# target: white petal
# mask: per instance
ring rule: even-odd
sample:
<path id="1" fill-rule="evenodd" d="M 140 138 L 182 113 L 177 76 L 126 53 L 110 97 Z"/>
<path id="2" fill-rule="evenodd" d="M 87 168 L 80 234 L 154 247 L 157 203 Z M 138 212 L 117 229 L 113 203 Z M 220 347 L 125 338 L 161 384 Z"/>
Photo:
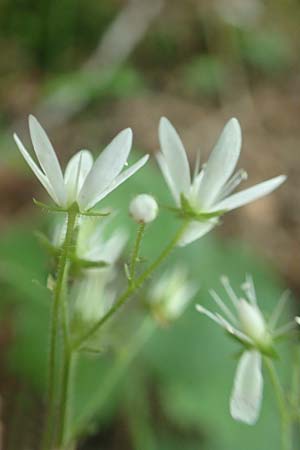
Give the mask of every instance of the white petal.
<path id="1" fill-rule="evenodd" d="M 204 222 L 192 221 L 188 226 L 178 243 L 179 244 L 177 245 L 182 247 L 200 238 L 211 230 L 217 223 L 217 221 L 213 220 L 212 220 Z"/>
<path id="2" fill-rule="evenodd" d="M 77 195 L 82 187 L 85 180 L 93 165 L 93 157 L 91 153 L 87 150 L 81 150 L 72 157 L 68 163 L 65 171 L 64 178 L 68 196 L 68 203 L 73 203 L 76 199 Z"/>
<path id="3" fill-rule="evenodd" d="M 40 164 L 46 175 L 56 195 L 59 205 L 64 207 L 66 204 L 66 194 L 62 171 L 55 152 L 49 139 L 46 133 L 34 116 L 30 115 L 29 118 L 29 123 L 30 133 L 34 149 Z"/>
<path id="4" fill-rule="evenodd" d="M 171 176 L 168 165 L 167 164 L 166 159 L 163 153 L 160 153 L 156 154 L 157 161 L 161 170 L 165 180 L 177 205 L 180 206 L 180 192 L 178 192 L 177 187 L 175 181 Z"/>
<path id="5" fill-rule="evenodd" d="M 208 291 L 215 302 L 219 307 L 225 315 L 230 321 L 236 325 L 238 325 L 236 318 L 227 306 L 222 300 L 218 294 L 213 290 L 212 289 Z"/>
<path id="6" fill-rule="evenodd" d="M 111 192 L 130 177 L 142 167 L 149 159 L 149 155 L 146 155 L 143 157 L 129 168 L 116 177 L 112 182 L 105 190 L 95 193 L 94 197 L 90 198 L 88 203 L 81 202 L 81 192 L 78 199 L 79 205 L 81 209 L 85 209 L 87 210 L 91 208 L 98 202 L 107 196 Z"/>
<path id="7" fill-rule="evenodd" d="M 232 195 L 224 200 L 215 205 L 212 209 L 212 211 L 223 210 L 232 210 L 248 203 L 256 200 L 270 193 L 281 185 L 285 181 L 287 177 L 283 175 L 279 176 L 258 184 L 252 187 Z"/>
<path id="8" fill-rule="evenodd" d="M 97 199 L 101 192 L 108 188 L 121 171 L 127 160 L 132 144 L 132 133 L 131 129 L 125 129 L 118 134 L 112 141 L 102 152 L 97 159 L 94 164 L 84 183 L 78 198 L 79 203 L 83 208 L 87 208 L 89 204 L 94 204 L 100 199 Z"/>
<path id="9" fill-rule="evenodd" d="M 223 322 L 220 318 L 220 316 L 218 316 L 202 306 L 202 305 L 197 304 L 196 306 L 196 310 L 202 314 L 204 314 L 205 315 L 216 323 L 223 328 L 225 328 L 227 331 L 227 326 L 225 322 Z"/>
<path id="10" fill-rule="evenodd" d="M 22 155 L 29 166 L 41 183 L 47 191 L 50 196 L 54 201 L 54 202 L 58 204 L 58 200 L 55 193 L 52 188 L 47 178 L 34 161 L 29 154 L 21 141 L 15 133 L 14 135 L 14 139 Z"/>
<path id="11" fill-rule="evenodd" d="M 233 418 L 251 425 L 255 424 L 258 418 L 260 410 L 263 390 L 263 379 L 261 369 L 262 362 L 260 353 L 254 350 L 244 352 L 239 362 L 236 373 L 230 403 L 230 411 Z"/>
<path id="12" fill-rule="evenodd" d="M 225 328 L 227 332 L 237 337 L 243 341 L 248 343 L 252 345 L 254 344 L 253 340 L 251 339 L 244 333 L 235 327 L 231 325 L 231 323 L 218 313 L 216 313 L 216 315 L 221 322 L 223 327 Z"/>
<path id="13" fill-rule="evenodd" d="M 232 118 L 225 126 L 211 154 L 204 170 L 204 174 L 199 191 L 199 207 L 206 208 L 210 207 L 218 195 L 221 189 L 232 174 L 234 170 L 240 154 L 241 142 L 241 131 L 239 123 L 236 118 Z"/>
<path id="14" fill-rule="evenodd" d="M 274 330 L 280 317 L 281 316 L 287 301 L 291 295 L 291 291 L 287 290 L 285 291 L 284 291 L 280 297 L 278 302 L 274 309 L 268 322 L 268 326 L 270 330 Z"/>
<path id="15" fill-rule="evenodd" d="M 162 152 L 169 170 L 170 176 L 173 181 L 174 186 L 176 187 L 177 197 L 180 198 L 180 193 L 188 193 L 191 182 L 191 178 L 189 164 L 185 150 L 181 140 L 175 129 L 168 119 L 161 117 L 159 125 L 159 137 L 161 149 Z"/>
<path id="16" fill-rule="evenodd" d="M 239 300 L 233 289 L 227 276 L 223 275 L 221 277 L 221 282 L 230 300 L 237 310 L 239 304 Z"/>
<path id="17" fill-rule="evenodd" d="M 113 264 L 117 261 L 121 254 L 125 246 L 128 239 L 127 233 L 123 230 L 117 230 L 104 244 L 102 256 L 98 252 L 98 255 L 95 252 L 93 256 L 99 256 L 98 257 L 97 260 L 103 260 L 109 263 L 109 264 Z"/>

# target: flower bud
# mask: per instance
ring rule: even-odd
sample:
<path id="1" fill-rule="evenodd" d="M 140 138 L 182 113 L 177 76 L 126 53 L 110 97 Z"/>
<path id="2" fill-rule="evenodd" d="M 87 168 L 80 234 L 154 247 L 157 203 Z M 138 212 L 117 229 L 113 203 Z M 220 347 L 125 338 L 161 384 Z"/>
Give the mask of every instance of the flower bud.
<path id="1" fill-rule="evenodd" d="M 242 329 L 246 335 L 253 339 L 256 342 L 262 344 L 266 343 L 268 340 L 268 334 L 265 321 L 258 307 L 254 305 L 249 303 L 245 300 L 241 299 L 238 305 L 238 310 L 239 318 Z"/>
<path id="2" fill-rule="evenodd" d="M 129 212 L 135 222 L 142 224 L 150 223 L 157 217 L 158 211 L 158 206 L 156 200 L 151 196 L 147 194 L 140 194 L 133 199 L 130 204 L 129 208 Z"/>
<path id="3" fill-rule="evenodd" d="M 155 282 L 153 282 L 149 289 L 147 301 L 155 318 L 162 324 L 166 324 L 179 318 L 183 313 L 189 302 L 191 301 L 197 290 L 195 284 L 188 280 L 187 273 L 184 267 L 178 266 L 167 272 L 166 272 Z"/>

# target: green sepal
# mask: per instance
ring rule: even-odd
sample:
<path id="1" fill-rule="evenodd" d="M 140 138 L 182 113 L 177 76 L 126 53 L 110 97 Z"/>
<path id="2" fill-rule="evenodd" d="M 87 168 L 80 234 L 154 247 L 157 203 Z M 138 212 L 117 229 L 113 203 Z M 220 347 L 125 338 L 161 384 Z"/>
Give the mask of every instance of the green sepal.
<path id="1" fill-rule="evenodd" d="M 102 260 L 94 261 L 87 260 L 82 258 L 79 258 L 75 256 L 71 256 L 70 258 L 73 264 L 80 268 L 84 269 L 95 268 L 103 268 L 109 266 L 110 264 Z"/>
<path id="2" fill-rule="evenodd" d="M 279 359 L 279 357 L 278 353 L 272 345 L 268 346 L 258 346 L 258 349 L 262 355 L 269 357 L 273 359 Z"/>
<path id="3" fill-rule="evenodd" d="M 264 355 L 273 359 L 278 359 L 279 357 L 278 353 L 277 352 L 274 347 L 270 344 L 265 346 L 258 344 L 251 344 L 239 337 L 234 334 L 229 332 L 230 331 L 226 331 L 226 333 L 229 337 L 243 346 L 245 350 L 252 351 L 250 350 L 255 350 L 259 351 L 262 355 Z"/>
<path id="4" fill-rule="evenodd" d="M 53 256 L 59 256 L 60 252 L 60 248 L 55 247 L 47 237 L 45 234 L 39 231 L 35 231 L 35 235 L 38 240 L 38 241 L 43 248 L 47 250 L 47 252 Z"/>
<path id="5" fill-rule="evenodd" d="M 75 211 L 79 214 L 83 216 L 96 217 L 103 217 L 107 216 L 111 214 L 111 211 L 103 212 L 95 212 L 89 211 L 81 212 L 77 203 L 73 203 L 69 208 L 63 208 L 56 206 L 48 205 L 33 198 L 33 201 L 35 205 L 49 212 L 64 213 L 68 213 L 71 209 Z"/>
<path id="6" fill-rule="evenodd" d="M 101 212 L 97 212 L 85 211 L 87 212 L 82 212 L 78 213 L 82 216 L 95 217 L 105 217 L 111 214 L 112 212 L 113 211 Z"/>
<path id="7" fill-rule="evenodd" d="M 68 211 L 68 209 L 65 209 L 57 206 L 48 205 L 33 198 L 33 202 L 34 204 L 42 209 L 47 211 L 50 212 L 67 213 Z"/>
<path id="8" fill-rule="evenodd" d="M 165 208 L 171 211 L 176 214 L 179 218 L 184 219 L 192 220 L 201 222 L 205 222 L 211 219 L 218 218 L 227 212 L 227 210 L 220 210 L 212 212 L 199 212 L 194 209 L 190 204 L 182 192 L 180 196 L 180 201 L 181 207 L 179 208 L 166 206 Z"/>
<path id="9" fill-rule="evenodd" d="M 194 209 L 186 198 L 183 193 L 181 193 L 180 198 L 181 208 L 177 210 L 181 216 L 186 219 L 190 219 L 202 222 L 204 222 L 210 219 L 217 218 L 221 217 L 225 212 L 226 214 L 226 210 L 220 210 L 212 212 L 199 212 L 194 210 Z"/>

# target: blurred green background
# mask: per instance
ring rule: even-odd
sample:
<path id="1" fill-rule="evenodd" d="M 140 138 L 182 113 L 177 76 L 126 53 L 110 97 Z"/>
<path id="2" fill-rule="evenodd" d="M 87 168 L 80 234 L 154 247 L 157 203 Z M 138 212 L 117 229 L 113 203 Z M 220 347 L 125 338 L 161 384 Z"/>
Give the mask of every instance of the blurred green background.
<path id="1" fill-rule="evenodd" d="M 244 134 L 241 164 L 249 173 L 249 184 L 282 173 L 288 173 L 289 181 L 276 193 L 225 217 L 223 224 L 200 241 L 182 250 L 176 250 L 168 262 L 183 262 L 190 270 L 191 278 L 201 286 L 194 300 L 212 306 L 207 290 L 212 287 L 222 294 L 219 276 L 226 272 L 237 291 L 247 272 L 253 274 L 262 310 L 270 311 L 286 285 L 293 289 L 294 295 L 290 305 L 293 312 L 297 311 L 297 295 L 300 291 L 300 221 L 299 96 L 300 4 L 295 0 L 130 0 L 47 0 L 0 0 L 1 98 L 0 131 L 0 273 L 1 293 L 0 312 L 0 363 L 1 433 L 5 450 L 37 449 L 44 412 L 43 400 L 47 357 L 47 337 L 50 296 L 45 286 L 51 264 L 34 235 L 35 230 L 50 231 L 55 218 L 32 206 L 32 196 L 45 201 L 44 192 L 26 166 L 12 140 L 12 131 L 17 131 L 29 146 L 27 114 L 35 113 L 49 133 L 63 166 L 73 152 L 88 147 L 97 154 L 121 128 L 133 127 L 135 151 L 154 153 L 158 148 L 157 127 L 160 116 L 166 115 L 181 133 L 192 163 L 199 148 L 204 160 L 226 121 L 233 115 L 240 120 Z M 167 450 L 219 450 L 279 448 L 279 432 L 275 402 L 267 378 L 262 413 L 257 426 L 250 427 L 234 422 L 229 415 L 229 403 L 238 347 L 227 339 L 222 331 L 196 312 L 193 306 L 173 325 L 161 330 L 148 320 L 145 324 L 140 292 L 132 306 L 120 311 L 117 322 L 119 353 L 108 351 L 99 356 L 86 355 L 80 359 L 73 424 L 87 424 L 89 437 L 81 439 L 80 450 Z M 120 210 L 116 221 L 132 231 L 128 252 L 133 240 L 134 227 L 127 214 L 128 203 L 136 193 L 151 192 L 163 206 L 172 203 L 153 157 L 152 162 L 103 202 Z M 148 260 L 154 257 L 176 229 L 177 223 L 167 210 L 162 209 L 159 219 L 148 229 L 141 254 Z M 285 345 L 278 362 L 285 384 L 289 382 L 288 358 L 291 350 Z"/>

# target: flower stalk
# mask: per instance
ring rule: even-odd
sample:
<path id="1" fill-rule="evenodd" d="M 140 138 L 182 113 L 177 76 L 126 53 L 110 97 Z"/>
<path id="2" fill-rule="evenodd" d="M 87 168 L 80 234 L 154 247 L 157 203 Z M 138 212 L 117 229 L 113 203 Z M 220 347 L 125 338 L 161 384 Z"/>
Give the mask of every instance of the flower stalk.
<path id="1" fill-rule="evenodd" d="M 130 284 L 126 290 L 121 294 L 114 304 L 105 315 L 92 326 L 89 331 L 73 344 L 73 349 L 79 349 L 92 335 L 98 331 L 100 327 L 118 311 L 126 302 L 134 292 L 144 284 L 144 283 L 160 265 L 169 255 L 172 251 L 177 245 L 183 234 L 188 226 L 189 222 L 184 222 L 177 232 L 174 237 L 154 261 L 139 277 L 135 279 L 135 282 Z"/>
<path id="2" fill-rule="evenodd" d="M 59 421 L 58 442 L 58 448 L 62 450 L 64 449 L 64 445 L 68 442 L 69 417 L 70 413 L 70 401 L 72 385 L 72 377 L 74 365 L 75 353 L 68 345 L 64 353 L 63 371 L 62 380 L 62 392 L 60 404 L 60 417 Z"/>
<path id="3" fill-rule="evenodd" d="M 291 419 L 288 405 L 280 382 L 275 368 L 273 363 L 271 359 L 265 356 L 265 364 L 268 370 L 270 380 L 272 384 L 273 388 L 277 401 L 281 424 L 281 450 L 292 450 L 292 434 Z"/>
<path id="4" fill-rule="evenodd" d="M 48 373 L 48 407 L 46 428 L 44 442 L 44 449 L 48 450 L 51 446 L 53 442 L 56 428 L 55 424 L 56 408 L 56 377 L 58 358 L 58 342 L 61 310 L 63 306 L 64 288 L 68 263 L 68 257 L 72 245 L 78 212 L 76 207 L 73 206 L 69 209 L 67 219 L 67 227 L 65 239 L 61 249 L 61 254 L 59 258 L 56 283 L 54 289 L 53 305 L 50 322 L 50 347 Z"/>

